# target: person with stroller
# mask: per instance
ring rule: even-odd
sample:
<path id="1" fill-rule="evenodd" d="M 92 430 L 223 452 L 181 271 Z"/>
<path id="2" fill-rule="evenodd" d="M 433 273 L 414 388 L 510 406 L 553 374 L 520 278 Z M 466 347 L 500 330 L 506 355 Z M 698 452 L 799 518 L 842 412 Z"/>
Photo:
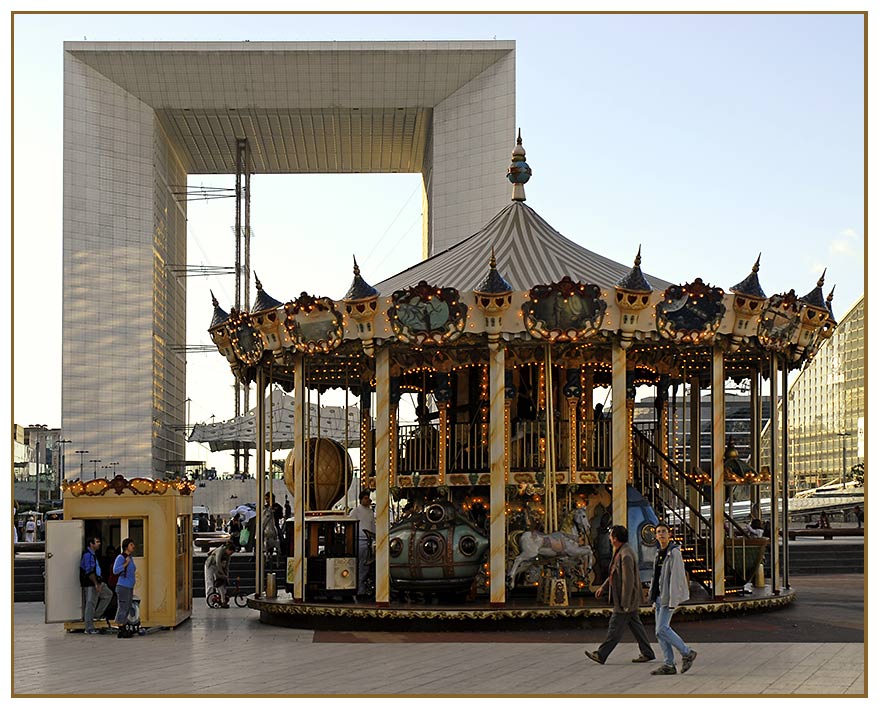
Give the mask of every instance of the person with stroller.
<path id="1" fill-rule="evenodd" d="M 122 541 L 120 552 L 113 564 L 113 572 L 117 575 L 116 592 L 118 604 L 115 621 L 119 628 L 117 638 L 131 638 L 133 634 L 126 626 L 132 605 L 134 588 L 136 579 L 136 567 L 133 557 L 135 543 L 131 538 L 127 538 Z"/>
<path id="2" fill-rule="evenodd" d="M 227 589 L 229 574 L 229 561 L 236 548 L 235 543 L 231 540 L 226 543 L 214 549 L 207 557 L 204 568 L 206 599 L 210 595 L 212 588 L 221 594 L 221 608 L 229 608 Z"/>

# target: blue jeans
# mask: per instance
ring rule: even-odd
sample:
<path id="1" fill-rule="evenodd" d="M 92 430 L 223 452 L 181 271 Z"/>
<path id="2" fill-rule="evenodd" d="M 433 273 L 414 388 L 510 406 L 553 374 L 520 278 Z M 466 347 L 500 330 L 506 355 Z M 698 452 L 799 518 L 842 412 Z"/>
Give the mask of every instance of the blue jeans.
<path id="1" fill-rule="evenodd" d="M 84 614 L 85 630 L 91 630 L 95 628 L 93 619 L 102 617 L 112 598 L 113 592 L 105 583 L 101 585 L 101 590 L 99 593 L 94 585 L 90 585 L 85 588 L 85 605 Z"/>
<path id="2" fill-rule="evenodd" d="M 673 649 L 677 649 L 682 656 L 689 654 L 692 650 L 687 645 L 670 626 L 672 616 L 674 612 L 673 608 L 666 606 L 660 606 L 659 601 L 655 605 L 655 634 L 658 640 L 664 660 L 664 663 L 669 666 L 675 666 Z"/>
<path id="3" fill-rule="evenodd" d="M 128 615 L 131 607 L 133 596 L 133 587 L 125 587 L 121 585 L 117 585 L 116 591 L 118 603 L 115 621 L 118 625 L 123 626 L 127 623 Z"/>

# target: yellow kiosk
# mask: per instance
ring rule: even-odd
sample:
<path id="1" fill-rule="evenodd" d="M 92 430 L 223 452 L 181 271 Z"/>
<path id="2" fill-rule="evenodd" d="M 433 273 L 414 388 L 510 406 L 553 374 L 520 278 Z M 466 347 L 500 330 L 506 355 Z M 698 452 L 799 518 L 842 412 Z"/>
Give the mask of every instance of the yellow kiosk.
<path id="1" fill-rule="evenodd" d="M 145 627 L 174 627 L 192 615 L 192 494 L 195 485 L 186 481 L 155 480 L 144 478 L 127 479 L 120 475 L 110 480 L 75 481 L 64 485 L 64 520 L 48 522 L 46 546 L 46 623 L 64 621 L 66 630 L 82 629 L 82 591 L 79 585 L 78 568 L 86 537 L 96 534 L 102 538 L 100 556 L 107 555 L 101 566 L 106 578 L 113 563 L 107 549 L 112 546 L 117 554 L 123 538 L 132 538 L 136 544 L 135 561 L 137 568 L 134 598 L 140 600 L 141 625 Z"/>

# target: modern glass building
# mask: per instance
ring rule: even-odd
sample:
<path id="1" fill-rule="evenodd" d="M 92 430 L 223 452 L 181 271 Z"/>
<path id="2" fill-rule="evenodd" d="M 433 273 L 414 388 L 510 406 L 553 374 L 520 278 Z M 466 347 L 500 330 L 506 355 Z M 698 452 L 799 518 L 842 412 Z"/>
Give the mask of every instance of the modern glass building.
<path id="1" fill-rule="evenodd" d="M 865 349 L 864 296 L 855 303 L 841 320 L 830 338 L 821 345 L 809 367 L 799 373 L 789 390 L 790 478 L 794 490 L 805 490 L 840 481 L 845 471 L 847 480 L 851 480 L 851 467 L 864 461 L 864 441 L 863 428 L 865 408 Z"/>

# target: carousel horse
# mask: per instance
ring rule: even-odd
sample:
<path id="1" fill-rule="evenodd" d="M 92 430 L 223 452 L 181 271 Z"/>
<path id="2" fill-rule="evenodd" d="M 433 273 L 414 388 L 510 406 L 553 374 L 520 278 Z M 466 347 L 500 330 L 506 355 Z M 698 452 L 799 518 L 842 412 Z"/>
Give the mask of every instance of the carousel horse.
<path id="1" fill-rule="evenodd" d="M 567 533 L 559 531 L 548 533 L 533 530 L 522 532 L 519 537 L 518 544 L 520 551 L 513 561 L 507 576 L 509 589 L 513 587 L 518 572 L 540 563 L 551 561 L 560 561 L 566 558 L 573 558 L 580 561 L 584 568 L 585 574 L 591 570 L 595 560 L 591 547 L 587 545 L 580 545 L 576 537 Z"/>
<path id="2" fill-rule="evenodd" d="M 583 507 L 576 507 L 565 516 L 560 528 L 561 532 L 565 533 L 573 537 L 577 540 L 583 539 L 588 545 L 590 541 L 590 519 L 588 509 Z"/>

